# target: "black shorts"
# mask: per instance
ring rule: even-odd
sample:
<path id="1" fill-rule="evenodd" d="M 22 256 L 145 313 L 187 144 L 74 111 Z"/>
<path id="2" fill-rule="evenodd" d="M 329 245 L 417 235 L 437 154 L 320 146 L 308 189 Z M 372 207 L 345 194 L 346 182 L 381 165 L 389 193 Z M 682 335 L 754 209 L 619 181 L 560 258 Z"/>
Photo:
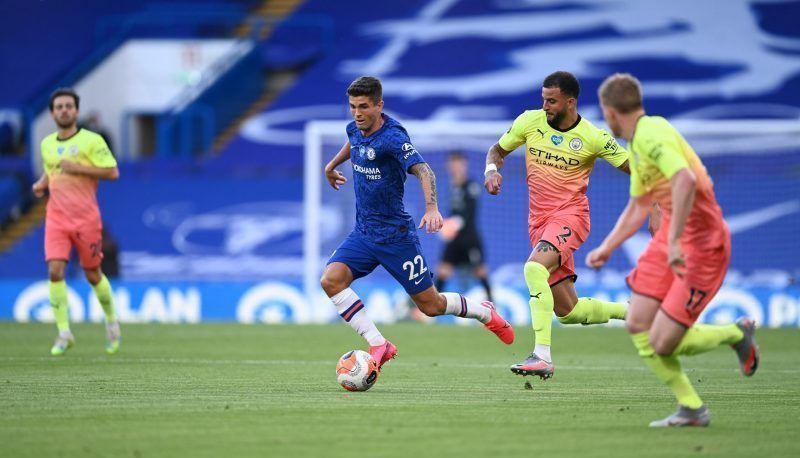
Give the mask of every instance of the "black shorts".
<path id="1" fill-rule="evenodd" d="M 483 264 L 484 260 L 482 245 L 480 240 L 460 240 L 457 238 L 445 245 L 442 261 L 457 266 L 463 266 L 465 265 L 473 267 Z"/>

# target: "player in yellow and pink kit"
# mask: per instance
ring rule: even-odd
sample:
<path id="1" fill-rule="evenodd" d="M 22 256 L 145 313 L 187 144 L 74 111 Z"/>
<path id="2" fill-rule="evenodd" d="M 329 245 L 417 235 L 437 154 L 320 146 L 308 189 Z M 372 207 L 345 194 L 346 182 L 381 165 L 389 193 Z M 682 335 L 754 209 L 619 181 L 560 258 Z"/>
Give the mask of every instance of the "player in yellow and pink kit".
<path id="1" fill-rule="evenodd" d="M 628 174 L 628 153 L 606 132 L 596 127 L 577 113 L 577 99 L 580 89 L 577 79 L 571 73 L 558 71 L 544 79 L 542 92 L 543 109 L 526 111 L 517 118 L 511 127 L 489 151 L 486 158 L 485 187 L 493 196 L 500 192 L 502 177 L 499 172 L 505 157 L 524 143 L 529 193 L 529 234 L 533 251 L 525 264 L 524 275 L 529 288 L 532 323 L 536 339 L 534 351 L 525 361 L 511 366 L 512 372 L 522 375 L 537 375 L 545 379 L 553 375 L 554 369 L 550 352 L 553 311 L 562 324 L 589 324 L 604 323 L 611 319 L 625 319 L 626 304 L 606 302 L 591 298 L 578 298 L 574 283 L 576 279 L 573 254 L 588 237 L 590 226 L 588 201 L 586 194 L 590 174 L 596 159 L 601 158 Z"/>
<path id="2" fill-rule="evenodd" d="M 627 139 L 631 158 L 630 200 L 614 228 L 601 245 L 587 255 L 586 264 L 597 269 L 605 264 L 614 250 L 641 227 L 653 200 L 662 208 L 663 222 L 627 280 L 632 292 L 626 324 L 639 354 L 648 366 L 674 393 L 679 405 L 677 412 L 667 418 L 651 422 L 651 427 L 686 426 L 707 426 L 710 421 L 710 414 L 679 365 L 678 356 L 703 353 L 724 344 L 731 345 L 737 354 L 743 375 L 752 376 L 759 365 L 759 350 L 754 338 L 755 322 L 745 317 L 736 323 L 722 326 L 694 324 L 700 314 L 721 287 L 729 262 L 731 249 L 730 234 L 714 194 L 712 181 L 699 158 L 685 139 L 664 118 L 645 115 L 640 82 L 628 73 L 610 76 L 601 86 L 599 96 L 605 119 L 615 135 Z"/>
<path id="3" fill-rule="evenodd" d="M 48 267 L 50 300 L 59 332 L 51 351 L 54 356 L 63 355 L 75 342 L 69 326 L 67 291 L 64 274 L 72 247 L 76 248 L 80 263 L 105 313 L 107 341 L 106 352 L 112 354 L 118 352 L 120 341 L 120 329 L 115 315 L 111 286 L 100 268 L 102 257 L 102 225 L 96 194 L 99 179 L 116 180 L 119 176 L 116 160 L 100 135 L 77 127 L 79 96 L 70 88 L 57 89 L 51 96 L 49 105 L 52 116 L 57 125 L 57 131 L 43 139 L 41 145 L 44 173 L 31 189 L 37 197 L 42 197 L 48 189 L 50 195 L 46 210 L 45 233 L 45 258 Z"/>

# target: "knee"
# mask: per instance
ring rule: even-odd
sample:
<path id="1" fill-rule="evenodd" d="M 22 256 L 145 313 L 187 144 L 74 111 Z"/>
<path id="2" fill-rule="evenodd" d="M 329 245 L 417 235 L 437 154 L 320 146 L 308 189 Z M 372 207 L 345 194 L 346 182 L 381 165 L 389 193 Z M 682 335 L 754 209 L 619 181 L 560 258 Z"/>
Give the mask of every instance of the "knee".
<path id="1" fill-rule="evenodd" d="M 670 342 L 665 339 L 660 338 L 656 335 L 651 335 L 649 340 L 651 346 L 656 354 L 660 356 L 670 356 L 674 351 L 674 346 Z"/>
<path id="2" fill-rule="evenodd" d="M 637 320 L 632 319 L 628 317 L 625 322 L 626 330 L 631 334 L 635 334 L 647 331 L 649 328 L 643 323 Z"/>
<path id="3" fill-rule="evenodd" d="M 525 278 L 528 278 L 529 276 L 537 273 L 540 272 L 540 268 L 538 267 L 542 264 L 540 264 L 534 261 L 529 261 L 524 264 L 524 274 Z"/>
<path id="4" fill-rule="evenodd" d="M 99 284 L 102 278 L 102 273 L 99 268 L 94 270 L 85 270 L 85 275 L 90 284 L 94 286 L 95 285 Z"/>
<path id="5" fill-rule="evenodd" d="M 557 318 L 560 322 L 565 323 L 562 319 L 571 313 L 578 301 L 565 300 L 561 299 L 554 302 L 554 312 Z"/>
<path id="6" fill-rule="evenodd" d="M 326 272 L 320 280 L 320 284 L 325 293 L 330 297 L 340 292 L 346 288 L 346 286 L 343 279 L 337 277 Z"/>
<path id="7" fill-rule="evenodd" d="M 52 266 L 48 268 L 48 274 L 50 282 L 58 282 L 64 280 L 64 268 L 54 267 Z"/>
<path id="8" fill-rule="evenodd" d="M 547 261 L 534 258 L 527 261 L 524 266 L 524 278 L 528 279 L 533 277 L 534 278 L 541 278 L 548 279 L 551 273 L 549 265 Z"/>

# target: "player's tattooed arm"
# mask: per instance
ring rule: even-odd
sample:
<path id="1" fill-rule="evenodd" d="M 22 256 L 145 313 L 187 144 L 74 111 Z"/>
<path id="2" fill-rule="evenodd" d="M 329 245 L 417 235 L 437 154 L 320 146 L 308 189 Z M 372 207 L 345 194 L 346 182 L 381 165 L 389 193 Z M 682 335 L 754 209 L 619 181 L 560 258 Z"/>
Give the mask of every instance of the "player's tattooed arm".
<path id="1" fill-rule="evenodd" d="M 426 207 L 438 207 L 436 185 L 436 178 L 434 173 L 428 164 L 423 162 L 415 164 L 409 169 L 409 172 L 417 177 L 420 181 L 425 197 L 425 201 Z"/>
<path id="2" fill-rule="evenodd" d="M 435 174 L 427 163 L 417 163 L 410 167 L 409 172 L 417 177 L 420 181 L 425 200 L 426 210 L 420 221 L 419 228 L 425 228 L 428 233 L 439 231 L 443 224 L 443 219 L 438 209 Z"/>
<path id="3" fill-rule="evenodd" d="M 506 151 L 496 142 L 489 150 L 486 158 L 485 181 L 484 185 L 488 192 L 493 195 L 499 194 L 502 181 L 502 177 L 499 171 L 502 167 L 504 163 L 504 158 L 512 151 Z"/>
<path id="4" fill-rule="evenodd" d="M 487 167 L 490 164 L 495 164 L 495 165 L 499 171 L 503 166 L 505 157 L 511 153 L 511 151 L 507 151 L 502 148 L 498 143 L 495 143 L 489 150 L 487 154 L 486 163 Z"/>

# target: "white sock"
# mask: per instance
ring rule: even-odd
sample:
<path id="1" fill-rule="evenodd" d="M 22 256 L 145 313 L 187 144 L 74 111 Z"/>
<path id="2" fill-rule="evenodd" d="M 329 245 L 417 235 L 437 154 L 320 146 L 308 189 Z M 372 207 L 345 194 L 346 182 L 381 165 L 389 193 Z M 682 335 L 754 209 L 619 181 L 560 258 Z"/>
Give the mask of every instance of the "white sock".
<path id="1" fill-rule="evenodd" d="M 539 358 L 548 362 L 552 362 L 550 350 L 551 346 L 547 345 L 536 344 L 535 347 L 534 352 Z"/>
<path id="2" fill-rule="evenodd" d="M 491 309 L 467 298 L 457 293 L 446 292 L 441 293 L 446 299 L 446 309 L 445 314 L 468 318 L 474 318 L 484 324 L 488 323 L 491 319 Z"/>
<path id="3" fill-rule="evenodd" d="M 374 323 L 367 315 L 362 301 L 351 288 L 347 288 L 330 298 L 337 308 L 337 313 L 360 335 L 366 339 L 370 346 L 375 346 L 384 344 L 386 340 L 377 329 Z"/>

